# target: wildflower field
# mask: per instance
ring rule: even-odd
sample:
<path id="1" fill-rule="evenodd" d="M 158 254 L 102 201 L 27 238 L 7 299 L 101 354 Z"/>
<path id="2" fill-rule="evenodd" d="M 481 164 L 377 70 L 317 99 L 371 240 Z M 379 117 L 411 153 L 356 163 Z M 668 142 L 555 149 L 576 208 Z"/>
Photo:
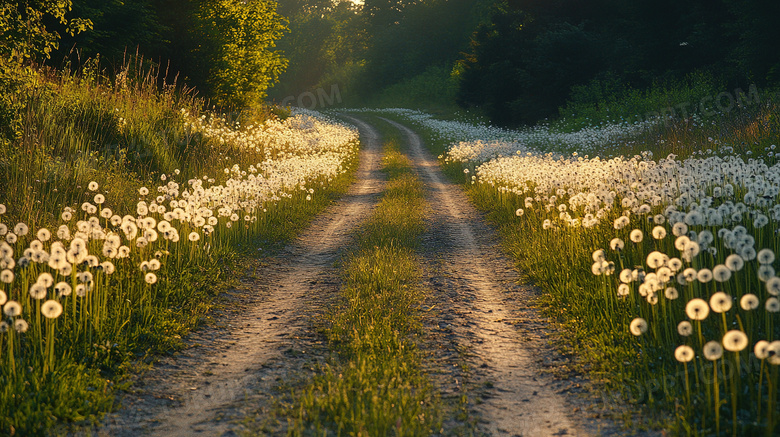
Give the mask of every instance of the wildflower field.
<path id="1" fill-rule="evenodd" d="M 262 254 L 280 247 L 347 187 L 357 158 L 357 130 L 312 112 L 297 112 L 279 117 L 268 112 L 221 114 L 203 110 L 206 102 L 172 88 L 159 91 L 153 74 L 133 80 L 121 75 L 114 81 L 86 72 L 76 75 L 68 73 L 37 73 L 33 84 L 14 97 L 23 109 L 17 140 L 0 145 L 0 371 L 0 434 L 26 435 L 43 432 L 58 423 L 91 419 L 111 408 L 114 390 L 133 365 L 156 353 L 176 349 L 183 334 L 202 322 L 218 291 L 231 283 L 241 267 L 241 254 Z"/>
<path id="2" fill-rule="evenodd" d="M 470 197 L 500 228 L 506 248 L 513 253 L 519 266 L 542 290 L 539 304 L 563 327 L 567 341 L 562 348 L 576 353 L 582 369 L 602 385 L 604 404 L 618 406 L 629 425 L 640 410 L 648 414 L 639 423 L 656 425 L 682 435 L 773 435 L 778 431 L 780 370 L 780 279 L 775 272 L 780 217 L 779 108 L 768 98 L 758 106 L 687 119 L 655 118 L 634 122 L 603 123 L 571 132 L 561 122 L 515 131 L 467 122 L 436 119 L 422 112 L 398 109 L 384 112 L 418 127 L 450 175 L 462 183 Z"/>

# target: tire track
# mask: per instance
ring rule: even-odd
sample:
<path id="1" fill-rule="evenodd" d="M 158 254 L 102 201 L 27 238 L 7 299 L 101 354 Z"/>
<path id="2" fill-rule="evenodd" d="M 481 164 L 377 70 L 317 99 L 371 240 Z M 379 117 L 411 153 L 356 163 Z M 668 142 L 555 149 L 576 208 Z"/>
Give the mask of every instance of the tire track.
<path id="1" fill-rule="evenodd" d="M 376 204 L 384 183 L 379 167 L 381 151 L 377 131 L 357 120 L 363 144 L 355 182 L 343 199 L 316 218 L 307 230 L 278 256 L 243 279 L 240 289 L 228 294 L 227 310 L 213 315 L 223 326 L 200 329 L 188 337 L 191 347 L 163 360 L 153 369 L 140 376 L 133 386 L 133 392 L 122 397 L 123 408 L 105 419 L 101 428 L 93 431 L 93 435 L 127 436 L 156 435 L 162 436 L 235 435 L 245 429 L 237 421 L 271 403 L 273 390 L 302 370 L 313 367 L 312 361 L 323 362 L 327 349 L 312 328 L 313 319 L 322 311 L 339 286 L 338 273 L 333 266 L 341 251 L 349 242 L 351 232 L 365 219 Z"/>
<path id="2" fill-rule="evenodd" d="M 426 240 L 426 284 L 432 295 L 429 303 L 438 308 L 439 319 L 429 327 L 429 335 L 438 338 L 438 351 L 434 351 L 435 360 L 447 363 L 443 378 L 447 381 L 441 386 L 443 397 L 459 397 L 473 390 L 480 398 L 469 407 L 477 415 L 476 433 L 498 436 L 598 435 L 605 431 L 600 423 L 588 423 L 580 417 L 574 417 L 572 399 L 561 394 L 561 385 L 541 370 L 540 357 L 552 354 L 543 341 L 549 330 L 547 323 L 527 304 L 536 293 L 531 287 L 518 285 L 519 278 L 512 262 L 502 253 L 495 233 L 488 227 L 460 189 L 444 179 L 435 160 L 424 149 L 419 136 L 401 124 L 383 119 L 401 131 L 410 147 L 412 160 L 429 191 L 429 230 Z M 464 359 L 474 374 L 462 371 L 458 362 Z M 454 429 L 462 429 L 463 424 L 453 424 Z M 463 382 L 470 379 L 477 379 L 468 384 Z"/>

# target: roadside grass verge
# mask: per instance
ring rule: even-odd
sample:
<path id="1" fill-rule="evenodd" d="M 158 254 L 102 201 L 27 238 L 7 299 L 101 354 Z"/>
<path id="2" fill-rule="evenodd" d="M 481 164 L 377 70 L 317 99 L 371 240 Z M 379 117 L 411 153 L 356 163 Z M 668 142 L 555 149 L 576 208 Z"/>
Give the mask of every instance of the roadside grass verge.
<path id="1" fill-rule="evenodd" d="M 420 272 L 416 253 L 424 227 L 424 195 L 422 185 L 412 169 L 408 158 L 401 152 L 398 133 L 385 126 L 382 167 L 388 179 L 385 191 L 374 213 L 355 235 L 355 248 L 345 255 L 342 286 L 339 299 L 327 317 L 326 336 L 336 355 L 299 395 L 297 417 L 291 428 L 292 435 L 352 435 L 357 436 L 410 435 L 428 435 L 440 429 L 439 399 L 421 369 L 422 352 L 418 349 L 416 339 L 422 331 L 419 309 L 424 297 L 418 283 Z"/>
<path id="2" fill-rule="evenodd" d="M 534 186 L 528 172 L 503 181 L 472 181 L 473 162 L 467 175 L 460 163 L 444 164 L 446 173 L 463 186 L 472 201 L 499 229 L 506 249 L 513 255 L 520 270 L 543 290 L 536 303 L 561 327 L 560 351 L 576 355 L 579 369 L 586 372 L 600 389 L 603 402 L 622 416 L 625 426 L 635 430 L 662 428 L 675 435 L 776 435 L 778 427 L 777 343 L 769 343 L 780 337 L 777 322 L 777 278 L 773 265 L 778 248 L 773 210 L 777 197 L 773 191 L 759 203 L 751 200 L 752 185 L 741 182 L 747 173 L 740 170 L 727 182 L 734 185 L 720 193 L 726 182 L 702 183 L 691 203 L 678 202 L 678 194 L 669 194 L 678 207 L 669 211 L 669 203 L 640 200 L 633 209 L 620 201 L 636 199 L 620 179 L 608 188 L 621 192 L 599 223 L 586 227 L 566 224 L 564 211 L 583 221 L 583 212 L 568 202 L 581 188 L 570 185 L 566 171 L 576 172 L 576 165 L 560 167 L 558 191 L 545 191 Z M 770 103 L 738 113 L 724 114 L 712 123 L 700 124 L 676 121 L 642 139 L 658 159 L 672 153 L 702 160 L 730 160 L 748 165 L 759 157 L 770 167 L 777 162 L 776 145 L 780 139 L 776 105 Z M 707 206 L 728 208 L 719 224 L 716 217 L 697 222 L 687 215 Z M 449 145 L 418 125 L 436 154 L 443 154 Z M 734 232 L 749 242 L 739 246 L 729 242 Z M 530 188 L 517 194 L 506 188 L 525 184 Z M 773 180 L 774 172 L 764 166 L 758 172 Z M 622 215 L 630 225 L 623 228 L 614 222 Z M 629 154 L 639 143 L 627 144 Z M 746 210 L 730 211 L 736 203 Z M 754 253 L 767 250 L 762 258 Z M 703 306 L 708 313 L 696 313 Z"/>
<path id="3" fill-rule="evenodd" d="M 195 193 L 193 179 L 206 187 L 242 177 L 223 170 L 235 163 L 260 163 L 268 158 L 269 147 L 249 149 L 187 127 L 181 111 L 207 119 L 221 116 L 202 110 L 206 102 L 168 87 L 160 91 L 155 74 L 114 82 L 95 72 L 75 74 L 50 71 L 36 73 L 36 81 L 13 96 L 21 113 L 18 137 L 0 145 L 0 242 L 3 246 L 0 291 L 4 310 L 0 324 L 0 435 L 42 435 L 57 427 L 77 426 L 80 421 L 93 422 L 112 407 L 115 390 L 126 386 L 126 377 L 138 361 L 151 362 L 155 355 L 180 348 L 182 336 L 204 321 L 219 292 L 229 287 L 242 272 L 245 259 L 277 250 L 348 187 L 358 160 L 355 153 L 337 177 L 305 181 L 318 190 L 311 194 L 299 189 L 274 201 L 270 200 L 249 216 L 248 210 L 235 220 L 214 215 L 213 233 L 191 219 L 200 214 L 194 208 L 175 220 L 173 200 L 182 201 L 181 210 L 187 208 L 179 192 Z M 50 263 L 57 242 L 66 250 L 77 239 L 85 244 L 68 262 Z M 262 123 L 268 119 L 247 113 L 235 117 L 245 125 Z M 164 221 L 177 231 L 175 242 L 159 225 Z M 119 257 L 109 240 L 126 246 L 127 256 Z M 129 238 L 123 223 L 132 222 L 137 234 Z M 55 310 L 47 316 L 40 310 L 48 303 Z M 144 185 L 152 190 L 147 196 L 138 192 Z M 122 227 L 111 221 L 116 217 L 122 221 Z M 63 208 L 71 208 L 65 219 Z"/>

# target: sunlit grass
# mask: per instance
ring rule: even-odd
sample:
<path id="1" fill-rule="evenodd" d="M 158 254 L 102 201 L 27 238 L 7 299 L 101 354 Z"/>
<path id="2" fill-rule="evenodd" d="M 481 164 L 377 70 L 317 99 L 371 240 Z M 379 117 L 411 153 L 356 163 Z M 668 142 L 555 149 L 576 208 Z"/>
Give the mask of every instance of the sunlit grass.
<path id="1" fill-rule="evenodd" d="M 628 156 L 619 160 L 591 159 L 602 155 L 595 144 L 578 154 L 542 154 L 532 148 L 514 156 L 469 155 L 469 143 L 457 144 L 459 125 L 418 122 L 450 176 L 463 184 L 471 199 L 499 226 L 506 246 L 521 268 L 543 291 L 538 304 L 563 327 L 567 343 L 596 382 L 601 382 L 607 406 L 644 412 L 644 421 L 686 435 L 772 435 L 778 428 L 777 358 L 780 354 L 777 314 L 780 307 L 775 270 L 778 182 L 775 149 L 778 141 L 777 107 L 769 104 L 746 111 L 722 115 L 702 124 L 681 120 L 658 124 L 629 138 L 623 147 Z M 620 146 L 608 145 L 602 150 L 609 156 L 620 155 Z M 484 126 L 462 134 L 473 143 Z"/>
<path id="2" fill-rule="evenodd" d="M 386 133 L 383 162 L 383 169 L 389 178 L 385 192 L 374 214 L 356 235 L 356 248 L 346 256 L 340 298 L 328 318 L 327 336 L 338 355 L 311 382 L 299 397 L 298 419 L 293 428 L 295 435 L 428 435 L 440 428 L 438 401 L 421 369 L 421 353 L 417 348 L 415 338 L 421 331 L 419 309 L 423 296 L 418 284 L 419 278 L 418 258 L 414 251 L 424 230 L 423 220 L 424 208 L 422 185 L 410 168 L 409 160 L 399 151 L 397 135 L 388 138 Z"/>
<path id="3" fill-rule="evenodd" d="M 0 157 L 0 281 L 0 433 L 42 434 L 56 425 L 95 419 L 112 407 L 112 394 L 134 361 L 179 347 L 182 337 L 202 320 L 218 292 L 231 284 L 240 268 L 242 256 L 278 248 L 347 187 L 357 160 L 357 132 L 333 122 L 299 114 L 284 120 L 224 116 L 201 111 L 204 102 L 171 89 L 157 90 L 154 77 L 113 83 L 104 78 L 50 74 L 19 97 L 26 100 L 20 139 L 3 147 Z"/>

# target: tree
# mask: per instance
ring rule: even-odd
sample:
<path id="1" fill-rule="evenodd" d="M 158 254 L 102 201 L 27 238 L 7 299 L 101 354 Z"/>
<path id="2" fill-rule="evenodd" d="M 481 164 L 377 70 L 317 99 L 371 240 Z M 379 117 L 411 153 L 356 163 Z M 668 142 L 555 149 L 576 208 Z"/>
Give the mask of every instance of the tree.
<path id="1" fill-rule="evenodd" d="M 284 19 L 276 11 L 277 2 L 273 0 L 204 0 L 199 3 L 195 16 L 197 25 L 195 36 L 200 43 L 194 52 L 202 58 L 200 67 L 208 72 L 207 80 L 208 94 L 213 96 L 217 104 L 244 107 L 262 102 L 270 85 L 276 81 L 287 65 L 287 61 L 278 50 L 274 50 L 276 41 L 282 36 L 287 27 Z"/>
<path id="2" fill-rule="evenodd" d="M 35 72 L 26 63 L 30 61 L 38 61 L 49 58 L 52 51 L 58 47 L 61 35 L 46 25 L 46 21 L 53 21 L 65 27 L 65 31 L 72 35 L 88 29 L 92 24 L 87 19 L 73 18 L 69 19 L 65 16 L 70 12 L 71 4 L 70 0 L 0 0 L 0 146 L 7 146 L 20 132 L 21 110 L 25 102 L 19 98 L 20 91 L 34 82 Z"/>
<path id="3" fill-rule="evenodd" d="M 91 22 L 85 19 L 77 18 L 65 18 L 72 8 L 72 2 L 68 0 L 0 0 L 0 56 L 5 60 L 20 63 L 30 59 L 48 59 L 52 51 L 58 47 L 61 35 L 56 31 L 47 28 L 45 21 L 53 20 L 65 27 L 65 31 L 72 35 L 79 33 L 91 27 Z"/>
<path id="4" fill-rule="evenodd" d="M 81 49 L 80 59 L 93 58 L 99 54 L 101 59 L 120 67 L 128 54 L 134 54 L 139 51 L 149 57 L 159 58 L 165 44 L 170 43 L 170 37 L 166 38 L 167 34 L 166 30 L 161 24 L 154 6 L 150 0 L 73 0 L 73 14 L 90 20 L 92 24 L 90 31 L 74 36 L 65 35 L 62 40 L 61 48 L 55 56 L 54 61 L 58 61 L 57 56 L 65 59 L 73 48 Z"/>

